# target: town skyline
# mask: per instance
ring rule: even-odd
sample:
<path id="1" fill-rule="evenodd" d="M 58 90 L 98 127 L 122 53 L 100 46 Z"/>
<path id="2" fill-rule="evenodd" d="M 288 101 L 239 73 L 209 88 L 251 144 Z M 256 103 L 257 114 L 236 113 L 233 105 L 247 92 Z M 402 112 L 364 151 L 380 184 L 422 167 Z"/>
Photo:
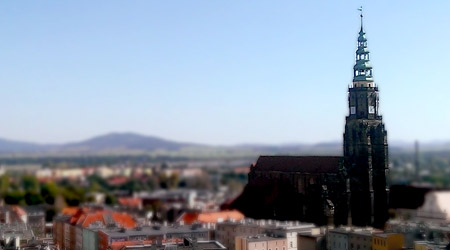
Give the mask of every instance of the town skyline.
<path id="1" fill-rule="evenodd" d="M 133 132 L 172 140 L 217 145 L 230 145 L 244 143 L 282 144 L 287 143 L 315 143 L 342 140 L 346 113 L 347 88 L 351 81 L 359 22 L 358 2 L 324 4 L 287 2 L 282 5 L 273 5 L 269 1 L 256 4 L 232 2 L 228 4 L 197 1 L 187 3 L 127 3 L 113 2 L 108 7 L 96 2 L 83 5 L 45 1 L 38 3 L 4 3 L 0 19 L 4 38 L 0 43 L 3 50 L 1 80 L 5 96 L 0 100 L 4 120 L 0 125 L 0 138 L 41 143 L 62 143 L 80 140 L 111 132 Z M 450 52 L 446 46 L 450 37 L 440 29 L 450 22 L 441 3 L 426 4 L 382 1 L 378 3 L 364 3 L 365 24 L 374 70 L 374 79 L 380 88 L 381 110 L 391 141 L 446 141 L 447 128 L 450 124 L 450 111 L 445 109 L 449 87 L 443 78 Z"/>

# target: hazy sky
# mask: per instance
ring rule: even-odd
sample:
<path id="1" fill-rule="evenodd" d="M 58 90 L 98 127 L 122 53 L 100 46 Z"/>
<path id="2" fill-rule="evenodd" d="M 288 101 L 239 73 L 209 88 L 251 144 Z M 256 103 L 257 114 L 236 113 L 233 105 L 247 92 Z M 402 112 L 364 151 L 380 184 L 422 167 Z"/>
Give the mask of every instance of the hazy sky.
<path id="1" fill-rule="evenodd" d="M 364 5 L 365 23 L 375 80 L 380 88 L 380 105 L 390 140 L 450 140 L 450 14 L 450 1 L 250 1 L 235 0 L 143 1 L 37 1 L 1 1 L 0 6 L 0 138 L 48 143 L 80 140 L 104 133 L 130 131 L 174 140 L 215 144 L 342 141 L 347 104 L 347 87 L 351 83 L 359 21 L 358 6 Z"/>

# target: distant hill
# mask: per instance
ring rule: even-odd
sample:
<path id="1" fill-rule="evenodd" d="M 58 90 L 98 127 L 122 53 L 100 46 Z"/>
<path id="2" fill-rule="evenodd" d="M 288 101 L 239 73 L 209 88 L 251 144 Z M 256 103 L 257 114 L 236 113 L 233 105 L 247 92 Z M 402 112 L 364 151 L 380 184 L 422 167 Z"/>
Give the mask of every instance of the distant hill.
<path id="1" fill-rule="evenodd" d="M 15 141 L 11 140 L 0 139 L 0 155 L 3 156 L 65 156 L 69 155 L 73 156 L 86 155 L 115 155 L 142 154 L 190 157 L 228 157 L 289 154 L 287 155 L 342 155 L 342 142 L 338 141 L 332 142 L 312 144 L 301 143 L 295 144 L 269 145 L 259 144 L 243 144 L 231 146 L 215 146 L 191 143 L 176 142 L 152 136 L 148 136 L 131 133 L 111 133 L 82 141 L 63 144 L 41 144 Z M 442 141 L 444 142 L 425 143 L 420 146 L 420 151 L 450 151 L 450 142 Z M 390 152 L 393 153 L 413 152 L 415 144 L 402 142 L 392 142 L 390 145 Z"/>
<path id="2" fill-rule="evenodd" d="M 128 133 L 110 133 L 83 141 L 64 144 L 42 144 L 14 141 L 10 140 L 0 139 L 0 154 L 26 155 L 31 154 L 37 155 L 42 154 L 48 155 L 71 154 L 91 154 L 126 153 L 139 152 L 143 153 L 148 152 L 153 152 L 158 150 L 167 151 L 176 151 L 186 147 L 193 146 L 196 144 L 174 142 L 156 137 L 139 135 L 140 134 Z"/>
<path id="3" fill-rule="evenodd" d="M 21 142 L 17 141 L 2 139 L 0 139 L 0 154 L 5 153 L 27 153 L 43 151 L 44 148 L 47 148 L 47 146 L 34 143 Z"/>
<path id="4" fill-rule="evenodd" d="M 62 145 L 57 149 L 61 151 L 90 152 L 126 151 L 128 150 L 135 151 L 152 152 L 156 150 L 175 151 L 188 146 L 194 146 L 195 144 L 175 142 L 151 136 L 145 136 L 133 133 L 112 133 L 96 137 L 83 141 L 74 143 L 70 143 Z"/>

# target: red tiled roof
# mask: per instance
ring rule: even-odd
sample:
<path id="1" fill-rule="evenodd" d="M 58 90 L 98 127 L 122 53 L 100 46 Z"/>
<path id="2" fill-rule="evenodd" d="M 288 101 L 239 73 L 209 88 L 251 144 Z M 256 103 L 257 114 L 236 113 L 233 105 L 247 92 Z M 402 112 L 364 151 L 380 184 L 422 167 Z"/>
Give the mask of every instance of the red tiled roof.
<path id="1" fill-rule="evenodd" d="M 77 223 L 77 224 L 82 226 L 83 227 L 89 227 L 92 223 L 97 222 L 99 222 L 103 224 L 103 225 L 107 224 L 104 222 L 103 213 L 104 215 L 105 211 L 97 211 L 97 212 L 90 214 L 88 214 L 81 216 Z"/>
<path id="2" fill-rule="evenodd" d="M 92 211 L 91 210 L 89 207 L 79 207 L 81 208 L 77 208 L 76 212 L 73 214 L 72 215 L 70 219 L 70 224 L 75 225 L 80 219 L 82 216 L 84 219 L 83 214 L 84 216 L 88 213 Z"/>
<path id="3" fill-rule="evenodd" d="M 194 213 L 184 213 L 180 219 L 177 221 L 182 221 L 186 224 L 191 224 L 195 222 L 206 223 L 216 223 L 220 221 L 223 221 L 231 219 L 236 220 L 240 220 L 244 218 L 244 215 L 240 212 L 236 210 L 229 210 L 227 211 L 210 212 Z"/>
<path id="4" fill-rule="evenodd" d="M 264 171 L 272 171 L 291 172 L 314 173 L 339 173 L 339 168 L 342 164 L 343 157 L 331 156 L 260 156 L 256 164 L 251 170 Z"/>
<path id="5" fill-rule="evenodd" d="M 182 215 L 178 220 L 179 222 L 183 221 L 186 224 L 191 224 L 197 221 L 197 220 L 199 213 L 193 212 L 187 212 L 183 214 Z"/>
<path id="6" fill-rule="evenodd" d="M 108 218 L 114 222 L 122 227 L 129 228 L 133 228 L 137 225 L 135 220 L 129 215 L 125 213 L 121 213 L 108 210 L 91 210 L 88 208 L 79 208 L 76 213 L 71 216 L 70 220 L 70 224 L 74 225 L 78 225 L 84 227 L 89 227 L 92 223 L 97 222 L 102 223 L 100 224 L 106 225 L 109 223 Z"/>
<path id="7" fill-rule="evenodd" d="M 137 225 L 134 219 L 129 215 L 125 213 L 112 212 L 112 216 L 115 222 L 119 224 L 123 227 L 128 228 L 133 228 L 137 226 Z"/>
<path id="8" fill-rule="evenodd" d="M 133 207 L 137 207 L 141 206 L 142 202 L 142 199 L 138 198 L 128 197 L 122 197 L 118 199 L 119 204 L 123 205 L 124 206 Z"/>
<path id="9" fill-rule="evenodd" d="M 108 180 L 108 184 L 111 185 L 121 185 L 126 183 L 129 179 L 127 177 L 123 177 L 119 176 L 118 177 L 114 177 Z"/>
<path id="10" fill-rule="evenodd" d="M 63 207 L 62 214 L 67 215 L 73 215 L 77 212 L 79 208 L 77 207 L 65 207 L 64 209 Z"/>

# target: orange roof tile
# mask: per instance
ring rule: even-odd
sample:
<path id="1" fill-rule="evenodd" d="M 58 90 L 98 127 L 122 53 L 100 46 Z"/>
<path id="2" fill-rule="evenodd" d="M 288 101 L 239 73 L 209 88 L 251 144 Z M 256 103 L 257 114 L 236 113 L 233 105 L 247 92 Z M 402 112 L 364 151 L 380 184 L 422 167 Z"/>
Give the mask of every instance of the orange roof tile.
<path id="1" fill-rule="evenodd" d="M 142 202 L 142 199 L 138 198 L 128 197 L 122 197 L 118 199 L 119 204 L 123 205 L 124 206 L 133 207 L 137 207 L 141 206 Z"/>
<path id="2" fill-rule="evenodd" d="M 185 213 L 178 221 L 182 221 L 186 224 L 191 224 L 195 222 L 206 223 L 216 223 L 220 221 L 223 221 L 231 219 L 236 220 L 240 220 L 244 218 L 244 215 L 240 212 L 236 210 L 228 210 L 224 211 L 213 212 L 193 213 Z"/>
<path id="3" fill-rule="evenodd" d="M 123 213 L 113 212 L 112 215 L 114 221 L 123 227 L 128 228 L 133 228 L 137 226 L 136 221 L 129 215 L 125 213 Z"/>
<path id="4" fill-rule="evenodd" d="M 109 210 L 95 210 L 85 207 L 83 208 L 78 208 L 75 213 L 71 216 L 70 220 L 70 224 L 74 225 L 78 225 L 84 227 L 89 227 L 93 223 L 98 222 L 104 225 L 109 223 L 106 215 L 110 216 L 110 219 L 122 227 L 129 228 L 133 228 L 137 226 L 136 221 L 128 214 L 124 213 L 120 213 Z"/>
<path id="5" fill-rule="evenodd" d="M 67 215 L 73 215 L 78 211 L 78 207 L 65 207 L 64 209 L 63 207 L 62 214 Z"/>
<path id="6" fill-rule="evenodd" d="M 218 220 L 226 220 L 231 219 L 236 220 L 240 220 L 244 219 L 244 215 L 240 212 L 237 210 L 233 210 L 229 211 L 224 211 L 205 213 L 200 213 L 198 217 L 198 221 L 202 223 L 215 223 L 220 221 Z"/>
<path id="7" fill-rule="evenodd" d="M 178 221 L 182 221 L 186 224 L 191 224 L 197 221 L 199 213 L 195 212 L 189 213 L 190 212 L 185 212 L 187 213 L 184 213 Z"/>
<path id="8" fill-rule="evenodd" d="M 84 227 L 89 227 L 92 223 L 97 222 L 101 222 L 102 224 L 106 224 L 104 221 L 103 215 L 104 213 L 103 211 L 99 211 L 92 214 L 88 214 L 83 217 L 85 218 L 80 218 L 79 222 L 78 224 Z"/>

